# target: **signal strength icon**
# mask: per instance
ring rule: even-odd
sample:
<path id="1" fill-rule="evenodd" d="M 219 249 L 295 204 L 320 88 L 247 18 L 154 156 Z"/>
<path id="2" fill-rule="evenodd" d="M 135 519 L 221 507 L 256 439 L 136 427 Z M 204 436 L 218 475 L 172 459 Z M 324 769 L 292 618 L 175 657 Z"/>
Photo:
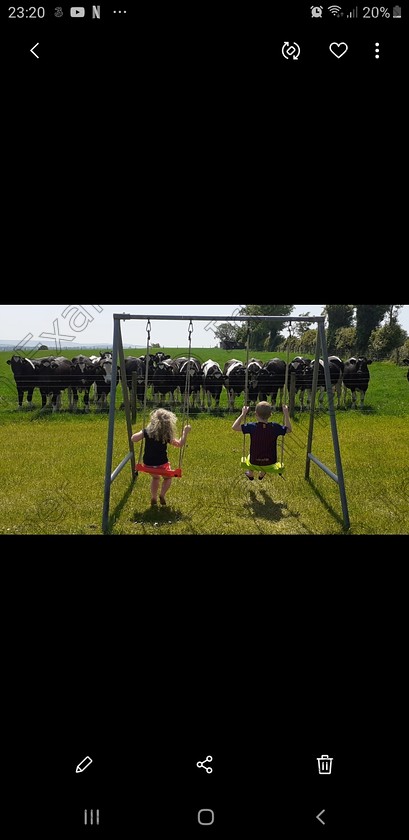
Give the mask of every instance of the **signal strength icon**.
<path id="1" fill-rule="evenodd" d="M 326 8 L 335 16 L 340 16 L 341 8 L 340 6 L 336 5 L 332 5 Z"/>
<path id="2" fill-rule="evenodd" d="M 352 11 L 348 13 L 347 18 L 358 18 L 359 14 L 359 10 L 358 7 L 355 7 Z"/>

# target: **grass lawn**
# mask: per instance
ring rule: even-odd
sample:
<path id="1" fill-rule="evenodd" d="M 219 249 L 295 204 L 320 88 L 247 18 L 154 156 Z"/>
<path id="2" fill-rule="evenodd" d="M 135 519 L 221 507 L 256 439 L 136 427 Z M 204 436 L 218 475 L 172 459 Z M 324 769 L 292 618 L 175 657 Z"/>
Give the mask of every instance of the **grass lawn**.
<path id="1" fill-rule="evenodd" d="M 262 481 L 248 482 L 239 462 L 243 451 L 242 435 L 232 432 L 231 425 L 240 412 L 243 398 L 237 399 L 235 414 L 227 414 L 227 400 L 224 392 L 219 413 L 195 412 L 189 419 L 192 429 L 184 455 L 182 479 L 173 479 L 166 509 L 150 509 L 149 477 L 142 473 L 132 485 L 130 465 L 126 466 L 111 488 L 111 529 L 113 534 L 268 534 L 343 534 L 342 514 L 338 486 L 312 463 L 309 483 L 304 478 L 309 415 L 297 412 L 293 422 L 294 432 L 285 439 L 285 477 L 268 476 Z M 0 534 L 100 534 L 108 420 L 107 414 L 71 414 L 67 411 L 56 414 L 16 410 L 16 392 L 10 367 L 5 364 L 10 353 L 0 353 Z M 363 410 L 342 409 L 336 413 L 352 534 L 409 534 L 409 388 L 405 369 L 384 362 L 371 365 L 371 379 Z M 331 469 L 336 472 L 328 412 L 317 410 L 312 452 Z M 117 411 L 113 469 L 128 451 L 124 412 Z M 233 355 L 225 351 L 202 349 L 195 351 L 204 361 L 210 357 L 222 364 Z M 180 451 L 169 447 L 172 465 L 177 465 Z M 170 355 L 183 355 L 184 349 L 170 348 Z M 134 429 L 140 429 L 143 415 L 139 412 Z M 245 351 L 237 351 L 234 357 L 245 358 Z M 117 406 L 121 401 L 121 388 L 117 389 Z M 39 406 L 39 393 L 35 391 L 34 402 Z M 276 412 L 272 419 L 281 422 L 281 415 Z M 267 358 L 269 354 L 257 354 L 257 358 Z"/>

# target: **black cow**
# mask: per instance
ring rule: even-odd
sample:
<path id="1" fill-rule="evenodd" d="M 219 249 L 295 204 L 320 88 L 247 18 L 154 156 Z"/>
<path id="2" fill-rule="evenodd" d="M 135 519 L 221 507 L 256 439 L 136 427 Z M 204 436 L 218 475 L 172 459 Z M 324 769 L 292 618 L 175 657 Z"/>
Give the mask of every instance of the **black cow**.
<path id="1" fill-rule="evenodd" d="M 235 396 L 241 394 L 245 389 L 246 373 L 244 365 L 239 361 L 235 359 L 226 361 L 223 371 L 224 377 L 224 382 L 228 395 L 228 411 L 234 411 Z"/>
<path id="2" fill-rule="evenodd" d="M 192 398 L 192 406 L 195 408 L 196 396 L 200 407 L 200 398 L 203 379 L 200 361 L 192 357 L 178 357 L 172 360 L 177 366 L 177 377 L 178 387 L 185 406 L 187 405 L 187 399 Z"/>
<path id="3" fill-rule="evenodd" d="M 156 366 L 153 375 L 153 380 L 152 384 L 154 401 L 155 399 L 155 395 L 159 395 L 159 403 L 162 404 L 162 398 L 169 394 L 169 404 L 172 405 L 175 400 L 175 392 L 178 386 L 178 366 L 172 359 L 159 362 Z"/>
<path id="4" fill-rule="evenodd" d="M 100 369 L 98 365 L 94 364 L 93 360 L 81 354 L 75 357 L 71 361 L 72 365 L 70 379 L 70 386 L 72 390 L 73 399 L 70 405 L 70 410 L 78 411 L 78 392 L 83 393 L 84 412 L 89 414 L 89 397 L 90 389 L 96 380 L 97 374 Z"/>
<path id="5" fill-rule="evenodd" d="M 52 381 L 51 376 L 51 363 L 55 360 L 56 356 L 49 356 L 36 359 L 34 357 L 33 362 L 35 366 L 36 372 L 37 383 L 36 387 L 39 388 L 42 400 L 42 408 L 46 407 L 47 400 L 47 396 L 51 397 L 52 393 L 50 385 Z"/>
<path id="6" fill-rule="evenodd" d="M 203 390 L 203 408 L 205 404 L 205 397 L 207 396 L 208 411 L 210 411 L 212 404 L 212 399 L 214 400 L 215 408 L 219 407 L 221 393 L 223 388 L 224 380 L 224 376 L 219 364 L 210 359 L 203 363 L 201 370 L 203 378 L 202 384 Z"/>
<path id="7" fill-rule="evenodd" d="M 360 407 L 363 408 L 365 395 L 370 381 L 370 373 L 368 369 L 368 365 L 372 364 L 372 360 L 369 360 L 365 357 L 351 357 L 344 365 L 343 379 L 344 389 L 344 400 L 346 406 L 346 395 L 348 388 L 352 393 L 352 408 L 356 408 L 357 391 L 360 395 Z"/>
<path id="8" fill-rule="evenodd" d="M 333 394 L 337 393 L 338 402 L 336 407 L 340 408 L 342 387 L 342 382 L 344 367 L 343 361 L 338 356 L 330 356 L 328 359 L 330 378 Z M 304 372 L 304 390 L 307 390 L 307 409 L 310 408 L 312 386 L 315 360 L 311 360 L 305 367 Z M 319 407 L 323 407 L 323 399 L 326 388 L 324 362 L 320 358 L 319 365 L 317 383 L 317 389 L 319 396 Z"/>
<path id="9" fill-rule="evenodd" d="M 407 365 L 409 365 L 409 359 L 404 359 L 403 361 L 402 359 L 402 364 Z M 407 372 L 407 378 L 409 382 L 409 369 Z"/>
<path id="10" fill-rule="evenodd" d="M 32 401 L 34 388 L 37 386 L 36 366 L 34 361 L 20 356 L 16 354 L 11 359 L 7 360 L 7 364 L 11 366 L 17 388 L 18 400 L 18 409 L 21 410 L 23 406 L 24 393 L 27 393 L 27 402 L 30 409 L 34 408 Z"/>
<path id="11" fill-rule="evenodd" d="M 282 399 L 285 382 L 286 368 L 286 363 L 278 358 L 274 358 L 264 363 L 259 374 L 259 385 L 260 399 L 264 401 L 268 401 L 268 396 L 271 395 L 271 402 L 273 410 L 275 409 L 278 392 L 280 391 L 281 401 Z"/>
<path id="12" fill-rule="evenodd" d="M 49 378 L 47 388 L 47 393 L 52 393 L 52 409 L 54 413 L 59 410 L 61 406 L 61 392 L 64 390 L 73 386 L 73 366 L 70 360 L 64 357 L 57 357 L 50 363 L 49 374 Z"/>
<path id="13" fill-rule="evenodd" d="M 263 366 L 261 361 L 254 358 L 251 358 L 245 366 L 245 372 L 247 369 L 247 385 L 248 391 L 247 396 L 248 400 L 248 404 L 259 402 L 259 391 L 260 393 L 259 379 Z"/>
<path id="14" fill-rule="evenodd" d="M 137 400 L 142 404 L 144 403 L 145 391 L 145 380 L 146 368 L 144 359 L 137 357 L 130 356 L 125 358 L 125 362 L 126 380 L 129 391 L 130 398 L 131 398 L 132 384 L 132 376 L 134 372 L 136 375 L 136 392 Z M 148 380 L 149 378 L 149 371 L 148 373 Z"/>
<path id="15" fill-rule="evenodd" d="M 304 405 L 304 395 L 305 391 L 308 386 L 307 381 L 306 370 L 310 367 L 311 361 L 310 359 L 303 357 L 297 356 L 289 363 L 288 380 L 288 386 L 290 389 L 291 379 L 291 374 L 295 373 L 295 395 L 300 391 L 300 403 L 301 411 L 303 411 Z"/>

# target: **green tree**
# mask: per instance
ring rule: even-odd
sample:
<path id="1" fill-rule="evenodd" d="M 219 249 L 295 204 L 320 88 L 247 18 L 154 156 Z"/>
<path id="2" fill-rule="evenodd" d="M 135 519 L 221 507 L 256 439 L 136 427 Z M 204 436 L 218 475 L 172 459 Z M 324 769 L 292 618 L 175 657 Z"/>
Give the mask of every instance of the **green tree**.
<path id="1" fill-rule="evenodd" d="M 402 346 L 399 348 L 398 353 L 398 362 L 400 362 L 404 360 L 405 359 L 409 359 L 409 338 L 407 338 Z"/>
<path id="2" fill-rule="evenodd" d="M 240 327 L 238 324 L 226 323 L 222 322 L 215 330 L 214 333 L 216 337 L 219 341 L 221 343 L 226 341 L 230 342 L 234 342 L 237 347 L 237 344 L 237 337 Z"/>
<path id="3" fill-rule="evenodd" d="M 302 354 L 308 353 L 309 354 L 314 354 L 316 349 L 317 333 L 317 329 L 308 329 L 302 336 L 299 342 L 299 352 Z"/>
<path id="4" fill-rule="evenodd" d="M 395 323 L 387 324 L 375 330 L 371 334 L 368 346 L 368 352 L 374 359 L 383 359 L 389 356 L 395 350 L 402 346 L 407 338 L 407 333 L 399 324 Z"/>
<path id="5" fill-rule="evenodd" d="M 398 310 L 402 308 L 405 305 L 388 305 L 386 313 L 387 324 L 388 322 L 390 327 L 395 323 L 397 323 L 398 315 Z"/>
<path id="6" fill-rule="evenodd" d="M 378 328 L 385 314 L 389 310 L 389 305 L 356 305 L 356 334 L 357 352 L 362 355 L 366 354 L 371 333 Z"/>
<path id="7" fill-rule="evenodd" d="M 250 322 L 250 348 L 256 350 L 262 350 L 266 349 L 269 351 L 275 349 L 283 338 L 280 333 L 285 321 L 285 316 L 282 322 L 270 321 Z M 240 315 L 283 316 L 291 314 L 295 305 L 247 305 L 241 309 Z M 247 325 L 243 324 L 242 331 L 239 332 L 240 340 L 246 343 L 247 333 Z M 244 338 L 241 337 L 244 333 Z"/>
<path id="8" fill-rule="evenodd" d="M 336 348 L 336 334 L 338 329 L 351 327 L 353 323 L 354 311 L 354 305 L 326 305 L 324 311 L 328 319 L 327 340 L 328 351 L 330 354 L 335 352 Z"/>
<path id="9" fill-rule="evenodd" d="M 307 332 L 310 328 L 310 324 L 307 322 L 294 322 L 292 325 L 292 329 L 295 336 L 301 338 L 305 332 Z M 300 313 L 300 317 L 307 317 L 310 315 L 310 311 L 304 313 Z"/>
<path id="10" fill-rule="evenodd" d="M 355 354 L 356 350 L 356 329 L 352 325 L 351 327 L 344 327 L 340 328 L 336 331 L 335 342 L 335 348 L 336 354 L 343 358 L 349 357 Z"/>

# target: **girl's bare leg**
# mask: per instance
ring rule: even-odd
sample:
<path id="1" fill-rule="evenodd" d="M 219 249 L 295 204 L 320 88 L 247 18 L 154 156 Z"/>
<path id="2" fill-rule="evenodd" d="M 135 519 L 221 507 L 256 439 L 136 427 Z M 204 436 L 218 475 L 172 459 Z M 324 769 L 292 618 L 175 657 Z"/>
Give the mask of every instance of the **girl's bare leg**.
<path id="1" fill-rule="evenodd" d="M 159 476 L 153 476 L 151 482 L 151 502 L 157 502 L 157 498 L 159 486 Z"/>
<path id="2" fill-rule="evenodd" d="M 172 480 L 171 478 L 165 478 L 167 479 L 163 479 L 160 496 L 161 503 L 165 503 L 166 504 L 165 500 L 165 496 L 170 487 Z"/>

